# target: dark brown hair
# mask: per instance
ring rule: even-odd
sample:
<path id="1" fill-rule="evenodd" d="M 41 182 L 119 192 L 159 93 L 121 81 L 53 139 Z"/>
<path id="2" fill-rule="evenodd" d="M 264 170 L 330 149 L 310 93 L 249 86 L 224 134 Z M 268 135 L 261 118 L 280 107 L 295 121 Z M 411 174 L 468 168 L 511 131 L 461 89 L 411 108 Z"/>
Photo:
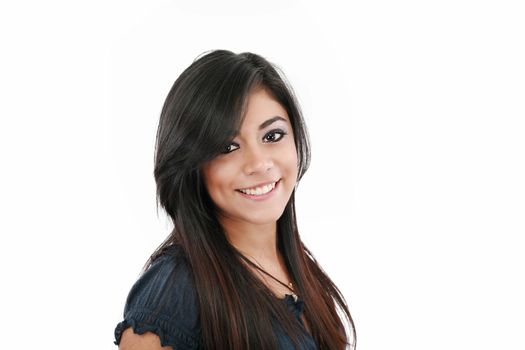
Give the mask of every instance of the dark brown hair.
<path id="1" fill-rule="evenodd" d="M 280 69 L 259 55 L 247 52 L 238 54 L 225 50 L 213 50 L 196 59 L 177 79 L 168 94 L 161 113 L 155 146 L 154 175 L 157 186 L 157 209 L 160 204 L 173 222 L 173 231 L 152 255 L 146 264 L 145 269 L 171 244 L 178 244 L 182 247 L 191 270 L 198 298 L 204 348 L 221 350 L 276 349 L 271 318 L 278 320 L 297 347 L 301 340 L 299 323 L 266 286 L 248 270 L 241 255 L 229 242 L 215 214 L 216 208 L 205 188 L 200 167 L 223 151 L 230 144 L 241 124 L 248 96 L 255 88 L 263 87 L 273 95 L 288 112 L 293 129 L 299 164 L 298 183 L 310 164 L 309 138 L 296 97 Z M 319 349 L 338 349 L 355 348 L 355 327 L 344 298 L 339 290 L 319 265 L 313 255 L 301 241 L 297 227 L 295 208 L 295 196 L 296 186 L 277 225 L 278 247 L 298 293 L 304 301 L 304 315 Z M 343 321 L 347 322 L 353 335 L 351 343 L 348 328 Z"/>

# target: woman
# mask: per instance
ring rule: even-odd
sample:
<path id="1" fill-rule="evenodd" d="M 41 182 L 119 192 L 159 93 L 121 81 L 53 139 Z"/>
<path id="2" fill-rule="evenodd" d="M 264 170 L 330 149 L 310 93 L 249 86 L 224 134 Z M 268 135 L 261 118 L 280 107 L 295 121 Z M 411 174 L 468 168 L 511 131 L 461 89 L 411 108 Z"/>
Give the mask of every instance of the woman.
<path id="1" fill-rule="evenodd" d="M 295 188 L 309 166 L 310 156 L 308 136 L 300 110 L 293 92 L 273 65 L 259 55 L 248 53 L 235 54 L 225 50 L 214 50 L 197 59 L 177 79 L 167 97 L 161 113 L 156 142 L 154 174 L 157 186 L 157 199 L 174 223 L 174 230 L 152 255 L 146 264 L 144 272 L 128 294 L 123 319 L 115 329 L 116 344 L 123 350 L 136 349 L 344 349 L 352 343 L 339 310 L 351 327 L 352 337 L 355 341 L 355 328 L 343 296 L 301 241 L 297 228 L 294 199 Z"/>

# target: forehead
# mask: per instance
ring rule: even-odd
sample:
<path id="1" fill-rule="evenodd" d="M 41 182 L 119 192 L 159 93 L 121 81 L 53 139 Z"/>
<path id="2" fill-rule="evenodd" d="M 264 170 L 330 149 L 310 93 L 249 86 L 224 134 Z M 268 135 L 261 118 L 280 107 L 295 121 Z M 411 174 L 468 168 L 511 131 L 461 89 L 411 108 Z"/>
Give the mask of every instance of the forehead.
<path id="1" fill-rule="evenodd" d="M 258 88 L 250 93 L 246 103 L 245 112 L 242 123 L 241 128 L 249 127 L 251 128 L 260 126 L 264 121 L 277 116 L 282 117 L 289 124 L 289 117 L 286 110 L 273 96 L 270 92 L 263 88 Z"/>

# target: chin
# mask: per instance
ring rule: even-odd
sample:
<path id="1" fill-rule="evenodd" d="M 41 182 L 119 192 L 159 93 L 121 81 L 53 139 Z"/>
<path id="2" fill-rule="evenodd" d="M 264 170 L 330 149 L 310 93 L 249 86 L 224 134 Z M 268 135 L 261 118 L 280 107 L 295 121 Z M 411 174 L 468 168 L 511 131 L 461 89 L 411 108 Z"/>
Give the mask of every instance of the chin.
<path id="1" fill-rule="evenodd" d="M 267 213 L 255 216 L 256 215 L 245 217 L 245 220 L 254 224 L 261 225 L 273 223 L 277 222 L 277 221 L 282 215 L 284 211 L 284 207 L 283 209 L 277 212 L 269 213 Z"/>

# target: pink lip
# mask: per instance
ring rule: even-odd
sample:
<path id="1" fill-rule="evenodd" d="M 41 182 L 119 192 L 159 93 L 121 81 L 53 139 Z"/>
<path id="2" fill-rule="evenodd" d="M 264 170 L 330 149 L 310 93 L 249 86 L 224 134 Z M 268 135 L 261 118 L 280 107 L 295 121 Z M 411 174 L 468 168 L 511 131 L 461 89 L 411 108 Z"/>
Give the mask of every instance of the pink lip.
<path id="1" fill-rule="evenodd" d="M 241 196 L 242 196 L 249 199 L 257 201 L 261 201 L 269 198 L 273 195 L 279 186 L 280 182 L 280 178 L 276 183 L 274 188 L 269 192 L 263 195 L 258 195 L 260 196 L 246 194 L 238 190 L 237 190 Z"/>

